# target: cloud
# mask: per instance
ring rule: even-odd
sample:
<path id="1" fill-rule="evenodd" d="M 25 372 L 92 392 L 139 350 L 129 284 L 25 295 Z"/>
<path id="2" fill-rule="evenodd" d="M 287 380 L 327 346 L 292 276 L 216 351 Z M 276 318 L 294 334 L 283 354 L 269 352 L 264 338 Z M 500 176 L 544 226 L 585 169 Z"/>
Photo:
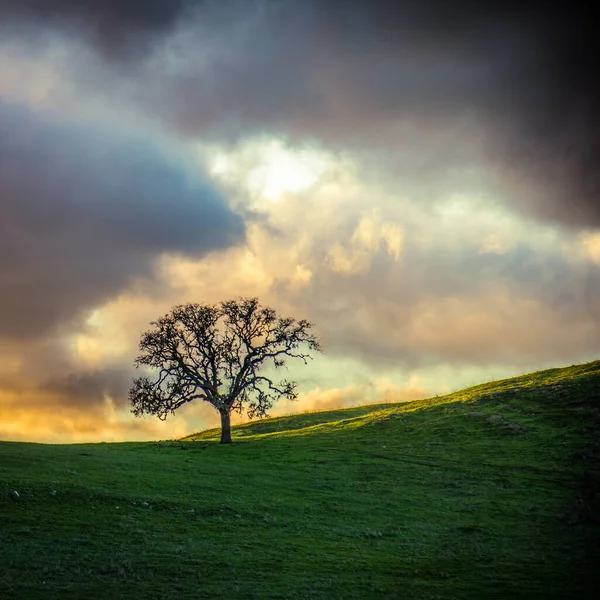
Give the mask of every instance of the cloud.
<path id="1" fill-rule="evenodd" d="M 300 394 L 296 402 L 284 401 L 278 403 L 270 413 L 273 416 L 312 412 L 325 411 L 376 403 L 391 402 L 407 402 L 428 397 L 431 393 L 422 386 L 417 377 L 413 377 L 406 385 L 398 385 L 383 377 L 364 384 L 350 384 L 342 388 L 315 388 Z"/>
<path id="2" fill-rule="evenodd" d="M 155 259 L 165 252 L 186 254 L 199 257 L 244 241 L 244 225 L 242 219 L 228 208 L 226 201 L 198 165 L 197 173 L 191 173 L 155 146 L 153 139 L 137 139 L 80 126 L 48 121 L 30 111 L 5 104 L 0 99 L 0 196 L 2 203 L 2 218 L 0 222 L 0 293 L 3 309 L 0 313 L 0 337 L 42 336 L 52 328 L 105 301 L 137 279 L 153 275 Z"/>
<path id="3" fill-rule="evenodd" d="M 435 364 L 519 364 L 540 360 L 561 362 L 574 357 L 592 357 L 597 350 L 600 337 L 600 314 L 593 299 L 600 293 L 600 271 L 589 259 L 578 260 L 568 254 L 553 252 L 534 239 L 531 230 L 515 247 L 500 254 L 482 254 L 477 252 L 477 239 L 461 238 L 457 231 L 451 240 L 444 240 L 444 231 L 430 222 L 427 242 L 420 244 L 417 237 L 423 230 L 407 235 L 401 260 L 393 261 L 382 252 L 374 259 L 372 268 L 348 278 L 332 270 L 315 266 L 310 284 L 304 291 L 310 317 L 322 326 L 325 347 L 331 352 L 344 356 L 356 356 L 376 369 L 387 367 L 413 369 Z M 575 255 L 576 240 L 571 243 Z"/>
<path id="4" fill-rule="evenodd" d="M 354 357 L 380 373 L 396 368 L 408 371 L 437 364 L 468 365 L 515 365 L 557 362 L 594 356 L 600 337 L 600 314 L 593 299 L 600 293 L 600 275 L 593 251 L 595 238 L 519 218 L 500 205 L 489 204 L 476 197 L 449 195 L 433 208 L 401 198 L 375 184 L 359 169 L 341 176 L 333 165 L 310 189 L 283 196 L 269 210 L 269 222 L 253 224 L 248 231 L 248 245 L 242 249 L 235 249 L 200 263 L 188 259 L 164 260 L 163 276 L 179 297 L 215 299 L 232 295 L 242 288 L 291 315 L 300 312 L 318 325 L 327 353 L 337 358 Z M 299 271 L 311 276 L 298 277 Z"/>
<path id="5" fill-rule="evenodd" d="M 180 30 L 178 51 L 170 54 L 168 69 L 164 52 L 156 52 L 138 72 L 141 93 L 130 90 L 133 101 L 160 115 L 185 136 L 212 133 L 240 138 L 263 130 L 319 139 L 333 147 L 351 148 L 360 153 L 375 152 L 374 163 L 388 163 L 397 182 L 427 196 L 450 185 L 485 185 L 496 190 L 503 199 L 522 211 L 576 227 L 600 225 L 599 181 L 595 163 L 600 137 L 596 71 L 591 61 L 598 47 L 588 16 L 573 5 L 538 8 L 480 4 L 465 1 L 449 4 L 435 0 L 420 2 L 406 0 L 402 3 L 378 2 L 348 2 L 342 12 L 336 2 L 286 2 L 271 10 L 259 10 L 254 2 L 228 20 L 218 22 L 220 39 L 202 37 L 206 27 L 192 21 Z"/>
<path id="6" fill-rule="evenodd" d="M 201 3 L 194 0 L 128 0 L 124 2 L 117 0 L 87 0 L 83 2 L 75 0 L 0 0 L 0 22 L 10 23 L 12 27 L 17 23 L 23 26 L 31 24 L 44 28 L 55 27 L 67 34 L 74 31 L 88 36 L 107 58 L 122 58 L 129 54 L 146 50 L 150 43 L 171 30 L 179 18 L 185 14 L 186 9 Z"/>
<path id="7" fill-rule="evenodd" d="M 573 227 L 600 227 L 599 177 L 595 159 L 600 153 L 600 123 L 597 72 L 592 57 L 599 53 L 592 16 L 573 3 L 544 4 L 480 3 L 464 0 L 450 4 L 442 0 L 348 1 L 342 10 L 334 0 L 267 2 L 118 2 L 5 2 L 0 3 L 7 24 L 26 13 L 40 32 L 63 22 L 87 23 L 95 34 L 89 39 L 102 55 L 112 48 L 116 54 L 105 65 L 64 52 L 62 67 L 81 88 L 140 109 L 187 138 L 243 140 L 260 132 L 285 134 L 294 139 L 319 139 L 332 148 L 352 149 L 422 200 L 434 197 L 452 185 L 459 191 L 478 186 L 494 190 L 502 200 L 525 213 Z M 18 36 L 18 43 L 36 48 L 36 33 Z M 56 19 L 32 18 L 43 10 Z M 16 38 L 8 28 L 6 39 Z"/>
<path id="8" fill-rule="evenodd" d="M 80 442 L 149 440 L 156 439 L 171 439 L 183 436 L 198 429 L 198 422 L 191 420 L 189 424 L 183 416 L 171 420 L 168 425 L 156 420 L 128 418 L 125 410 L 117 408 L 109 398 L 95 405 L 68 404 L 63 398 L 37 392 L 35 396 L 23 391 L 17 394 L 0 389 L 0 439 L 16 441 L 31 441 L 51 443 Z"/>
<path id="9" fill-rule="evenodd" d="M 402 228 L 389 222 L 383 223 L 376 210 L 373 214 L 363 217 L 350 237 L 349 244 L 344 245 L 337 243 L 331 248 L 327 257 L 334 271 L 350 275 L 359 273 L 369 269 L 374 256 L 383 251 L 383 254 L 391 257 L 396 260 L 400 260 L 404 235 Z"/>
<path id="10" fill-rule="evenodd" d="M 581 241 L 586 253 L 591 259 L 595 263 L 600 266 L 600 232 L 593 233 L 591 232 L 583 232 L 580 237 Z"/>
<path id="11" fill-rule="evenodd" d="M 61 377 L 55 375 L 40 385 L 40 390 L 65 398 L 69 398 L 69 405 L 72 406 L 76 403 L 89 406 L 89 405 L 102 403 L 106 397 L 110 397 L 112 401 L 120 405 L 125 403 L 132 376 L 133 369 L 124 364 L 118 367 L 112 366 L 91 370 L 80 370 L 69 373 Z"/>

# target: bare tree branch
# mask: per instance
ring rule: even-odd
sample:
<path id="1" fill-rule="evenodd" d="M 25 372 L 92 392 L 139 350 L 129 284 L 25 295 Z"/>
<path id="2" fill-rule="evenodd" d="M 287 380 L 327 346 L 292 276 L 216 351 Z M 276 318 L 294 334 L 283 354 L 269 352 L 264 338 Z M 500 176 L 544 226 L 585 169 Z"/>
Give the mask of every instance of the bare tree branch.
<path id="1" fill-rule="evenodd" d="M 230 441 L 229 428 L 229 415 L 234 409 L 241 412 L 245 409 L 251 418 L 264 416 L 277 400 L 283 397 L 292 400 L 297 399 L 296 384 L 286 380 L 275 382 L 259 372 L 269 364 L 278 369 L 285 366 L 288 359 L 300 359 L 306 364 L 314 351 L 322 352 L 321 344 L 312 332 L 313 324 L 306 320 L 279 317 L 274 309 L 261 306 L 257 298 L 242 298 L 223 302 L 217 305 L 192 303 L 173 307 L 170 312 L 151 324 L 152 328 L 140 336 L 140 354 L 135 362 L 136 366 L 156 375 L 152 380 L 148 374 L 135 379 L 129 394 L 132 411 L 136 416 L 151 414 L 163 420 L 185 404 L 198 399 L 209 403 L 221 413 L 223 428 L 222 441 Z"/>

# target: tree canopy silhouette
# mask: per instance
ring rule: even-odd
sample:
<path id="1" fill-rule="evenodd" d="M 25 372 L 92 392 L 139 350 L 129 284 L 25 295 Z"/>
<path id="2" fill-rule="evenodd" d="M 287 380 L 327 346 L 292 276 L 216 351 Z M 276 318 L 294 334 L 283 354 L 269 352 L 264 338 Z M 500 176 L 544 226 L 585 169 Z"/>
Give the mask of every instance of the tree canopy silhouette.
<path id="1" fill-rule="evenodd" d="M 278 369 L 285 366 L 288 358 L 300 359 L 306 364 L 311 357 L 310 351 L 321 351 L 320 342 L 311 331 L 313 325 L 310 321 L 278 316 L 274 309 L 261 306 L 257 298 L 242 298 L 214 304 L 190 303 L 173 307 L 170 312 L 151 324 L 152 328 L 141 336 L 139 347 L 141 353 L 135 361 L 136 366 L 144 368 L 149 373 L 135 379 L 128 396 L 135 416 L 151 414 L 162 420 L 188 402 L 199 400 L 209 403 L 221 414 L 221 443 L 231 443 L 231 412 L 246 410 L 249 417 L 264 417 L 276 401 L 282 397 L 293 400 L 297 398 L 297 383 L 284 379 L 277 382 L 263 373 L 263 369 L 269 365 Z"/>

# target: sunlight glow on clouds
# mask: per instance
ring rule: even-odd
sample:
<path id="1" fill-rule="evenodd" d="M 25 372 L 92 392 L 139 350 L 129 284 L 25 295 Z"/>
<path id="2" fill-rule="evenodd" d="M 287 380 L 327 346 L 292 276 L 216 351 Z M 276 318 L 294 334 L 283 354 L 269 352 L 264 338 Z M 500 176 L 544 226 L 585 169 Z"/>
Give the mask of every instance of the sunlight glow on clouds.
<path id="1" fill-rule="evenodd" d="M 585 232 L 581 234 L 581 240 L 584 247 L 590 259 L 600 266 L 600 232 Z"/>
<path id="2" fill-rule="evenodd" d="M 48 398 L 36 405 L 23 404 L 20 398 L 0 392 L 0 439 L 4 440 L 45 442 L 50 443 L 112 441 L 160 439 L 170 439 L 174 437 L 183 437 L 188 431 L 188 422 L 180 415 L 168 423 L 164 423 L 157 420 L 133 420 L 126 409 L 117 408 L 112 398 L 104 397 L 96 407 L 83 409 L 75 407 L 61 406 L 59 398 Z"/>
<path id="3" fill-rule="evenodd" d="M 276 406 L 273 412 L 274 416 L 304 412 L 322 411 L 363 405 L 367 403 L 404 402 L 425 398 L 431 395 L 429 391 L 423 388 L 417 376 L 413 376 L 405 387 L 399 387 L 391 382 L 388 378 L 384 377 L 365 384 L 352 383 L 340 388 L 315 388 L 301 394 L 297 402 L 283 402 Z"/>
<path id="4" fill-rule="evenodd" d="M 233 151 L 211 147 L 200 150 L 201 155 L 208 153 L 209 172 L 216 177 L 225 181 L 244 182 L 244 187 L 257 201 L 259 206 L 264 207 L 264 202 L 277 202 L 287 193 L 295 194 L 313 186 L 324 172 L 332 168 L 335 164 L 334 158 L 325 152 L 311 147 L 295 148 L 278 137 L 261 137 L 246 142 Z"/>
<path id="5" fill-rule="evenodd" d="M 144 312 L 144 304 L 148 305 L 147 301 L 139 297 L 128 298 L 122 296 L 94 310 L 86 320 L 84 328 L 71 335 L 71 344 L 73 360 L 81 364 L 86 368 L 99 368 L 122 361 L 131 362 L 131 356 L 137 345 L 135 334 L 141 327 L 145 327 L 154 314 L 157 308 L 154 304 L 150 304 L 150 310 Z"/>
<path id="6" fill-rule="evenodd" d="M 395 261 L 400 260 L 404 236 L 403 228 L 388 222 L 383 222 L 379 212 L 375 209 L 372 214 L 361 219 L 347 244 L 337 243 L 330 249 L 328 257 L 333 270 L 350 275 L 355 274 L 368 269 L 375 254 L 381 250 L 391 257 Z"/>

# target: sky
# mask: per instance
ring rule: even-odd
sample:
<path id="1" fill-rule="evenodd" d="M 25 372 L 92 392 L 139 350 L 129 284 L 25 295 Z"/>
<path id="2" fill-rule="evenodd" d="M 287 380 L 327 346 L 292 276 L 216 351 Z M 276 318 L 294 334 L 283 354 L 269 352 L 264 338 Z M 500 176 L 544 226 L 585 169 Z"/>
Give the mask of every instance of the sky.
<path id="1" fill-rule="evenodd" d="M 574 3 L 420 0 L 144 0 L 0 0 L 0 439 L 51 442 L 111 441 L 173 438 L 218 424 L 218 414 L 208 405 L 190 403 L 166 421 L 133 418 L 126 401 L 141 332 L 175 304 L 255 296 L 284 315 L 313 320 L 325 351 L 306 366 L 290 364 L 288 376 L 299 381 L 300 400 L 276 405 L 274 415 L 379 402 L 397 402 L 447 393 L 476 383 L 600 358 L 600 129 L 595 19 Z"/>

